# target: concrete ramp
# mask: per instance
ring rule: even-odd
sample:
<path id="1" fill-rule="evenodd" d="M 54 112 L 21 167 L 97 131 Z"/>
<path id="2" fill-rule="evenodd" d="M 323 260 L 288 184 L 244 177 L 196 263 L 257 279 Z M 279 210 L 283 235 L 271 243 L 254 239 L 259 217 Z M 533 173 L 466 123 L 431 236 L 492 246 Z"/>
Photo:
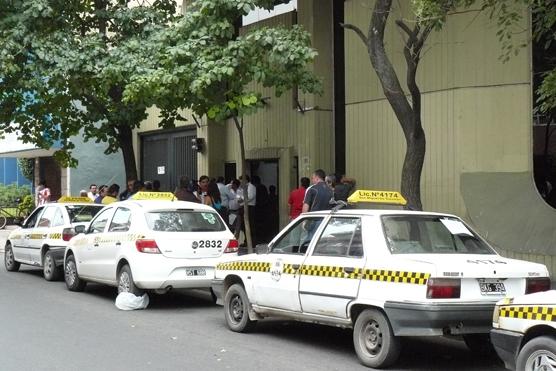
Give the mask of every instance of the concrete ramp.
<path id="1" fill-rule="evenodd" d="M 527 254 L 556 256 L 556 210 L 544 202 L 538 193 L 531 172 L 523 173 L 466 173 L 461 176 L 461 191 L 468 213 L 468 217 L 472 223 L 483 236 L 496 247 L 506 251 L 508 256 L 522 256 Z M 547 263 L 553 259 L 547 257 Z"/>

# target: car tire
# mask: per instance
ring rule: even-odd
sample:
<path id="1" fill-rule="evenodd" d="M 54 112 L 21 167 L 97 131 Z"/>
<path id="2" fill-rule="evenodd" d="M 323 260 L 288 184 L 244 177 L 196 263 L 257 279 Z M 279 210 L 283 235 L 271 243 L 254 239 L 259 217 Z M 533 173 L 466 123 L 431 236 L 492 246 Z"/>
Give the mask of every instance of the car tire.
<path id="1" fill-rule="evenodd" d="M 225 319 L 228 326 L 233 332 L 250 332 L 255 328 L 257 321 L 254 321 L 249 318 L 249 306 L 250 306 L 247 294 L 244 288 L 241 284 L 232 284 L 227 291 L 225 295 L 224 302 Z"/>
<path id="2" fill-rule="evenodd" d="M 15 256 L 14 256 L 11 244 L 8 241 L 5 246 L 4 257 L 4 261 L 6 270 L 10 272 L 14 272 L 18 271 L 20 267 L 20 263 L 15 260 Z"/>
<path id="3" fill-rule="evenodd" d="M 535 365 L 542 366 L 544 361 L 545 362 L 549 361 L 548 366 L 556 363 L 556 339 L 551 336 L 540 336 L 531 340 L 525 344 L 519 353 L 517 359 L 517 370 L 536 370 Z"/>
<path id="4" fill-rule="evenodd" d="M 400 353 L 401 347 L 400 339 L 394 335 L 392 328 L 387 318 L 381 311 L 374 309 L 366 309 L 360 313 L 356 320 L 353 332 L 353 340 L 356 353 L 361 363 L 367 367 L 376 368 L 382 368 L 387 367 L 395 362 L 398 358 Z"/>
<path id="5" fill-rule="evenodd" d="M 56 281 L 60 278 L 62 271 L 61 267 L 57 266 L 53 255 L 50 250 L 45 253 L 43 260 L 43 273 L 45 280 L 50 281 Z"/>
<path id="6" fill-rule="evenodd" d="M 70 291 L 79 292 L 83 291 L 86 285 L 86 281 L 80 279 L 77 270 L 75 259 L 74 255 L 70 255 L 65 259 L 64 270 L 64 279 L 67 287 Z"/>
<path id="7" fill-rule="evenodd" d="M 127 264 L 122 267 L 118 273 L 118 280 L 117 278 L 118 286 L 118 294 L 124 292 L 128 292 L 138 296 L 144 295 L 144 291 L 138 288 L 135 284 L 133 280 L 133 276 L 130 268 Z"/>
<path id="8" fill-rule="evenodd" d="M 493 356 L 496 352 L 490 340 L 490 335 L 487 333 L 480 333 L 478 334 L 469 334 L 463 335 L 464 341 L 469 350 L 470 350 L 475 354 L 481 356 Z"/>

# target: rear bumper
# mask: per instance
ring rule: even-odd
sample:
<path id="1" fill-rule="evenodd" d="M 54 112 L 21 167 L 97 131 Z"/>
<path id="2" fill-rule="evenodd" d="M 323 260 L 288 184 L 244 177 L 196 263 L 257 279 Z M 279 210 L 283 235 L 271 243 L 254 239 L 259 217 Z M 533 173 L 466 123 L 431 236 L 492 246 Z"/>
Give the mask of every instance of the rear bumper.
<path id="1" fill-rule="evenodd" d="M 224 285 L 224 281 L 221 279 L 214 279 L 211 286 L 212 290 L 216 297 L 216 304 L 221 305 L 223 305 Z"/>
<path id="2" fill-rule="evenodd" d="M 492 329 L 490 333 L 491 341 L 499 357 L 503 360 L 505 367 L 511 370 L 516 370 L 516 360 L 523 338 L 523 334 L 515 332 L 497 329 Z"/>
<path id="3" fill-rule="evenodd" d="M 393 328 L 394 334 L 398 336 L 424 336 L 453 335 L 479 333 L 488 333 L 492 326 L 492 317 L 495 303 L 416 303 L 394 302 L 386 302 L 384 308 Z"/>
<path id="4" fill-rule="evenodd" d="M 63 247 L 52 247 L 52 245 L 49 249 L 51 252 L 57 266 L 63 266 L 64 262 L 65 246 Z"/>

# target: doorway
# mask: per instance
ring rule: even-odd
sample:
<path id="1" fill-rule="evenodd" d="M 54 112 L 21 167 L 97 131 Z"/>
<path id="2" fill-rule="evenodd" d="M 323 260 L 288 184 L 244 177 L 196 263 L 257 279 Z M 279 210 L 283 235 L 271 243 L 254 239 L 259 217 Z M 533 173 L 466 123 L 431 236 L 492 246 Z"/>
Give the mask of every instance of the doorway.
<path id="1" fill-rule="evenodd" d="M 256 202 L 254 220 L 254 234 L 257 243 L 267 243 L 279 232 L 279 191 L 278 187 L 279 183 L 279 166 L 278 159 L 265 159 L 263 160 L 249 160 L 248 165 L 251 181 L 256 186 L 257 190 Z"/>

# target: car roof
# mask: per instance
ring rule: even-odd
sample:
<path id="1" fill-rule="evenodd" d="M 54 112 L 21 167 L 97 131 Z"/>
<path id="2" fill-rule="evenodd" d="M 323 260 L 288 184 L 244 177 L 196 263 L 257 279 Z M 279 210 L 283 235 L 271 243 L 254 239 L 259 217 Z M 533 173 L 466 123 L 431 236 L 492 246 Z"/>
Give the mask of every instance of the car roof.
<path id="1" fill-rule="evenodd" d="M 148 200 L 128 200 L 110 204 L 110 206 L 128 206 L 141 207 L 144 211 L 157 210 L 180 209 L 191 209 L 201 211 L 207 211 L 216 212 L 216 210 L 210 206 L 198 203 L 191 202 L 185 201 L 170 201 Z"/>
<path id="2" fill-rule="evenodd" d="M 328 210 L 318 211 L 306 213 L 301 215 L 327 215 L 331 214 L 342 215 L 368 215 L 372 216 L 395 215 L 404 215 L 439 216 L 444 216 L 457 218 L 459 217 L 449 214 L 439 213 L 437 212 L 419 211 L 397 210 L 393 209 L 364 209 L 356 208 L 354 209 L 341 209 L 335 212 Z"/>

